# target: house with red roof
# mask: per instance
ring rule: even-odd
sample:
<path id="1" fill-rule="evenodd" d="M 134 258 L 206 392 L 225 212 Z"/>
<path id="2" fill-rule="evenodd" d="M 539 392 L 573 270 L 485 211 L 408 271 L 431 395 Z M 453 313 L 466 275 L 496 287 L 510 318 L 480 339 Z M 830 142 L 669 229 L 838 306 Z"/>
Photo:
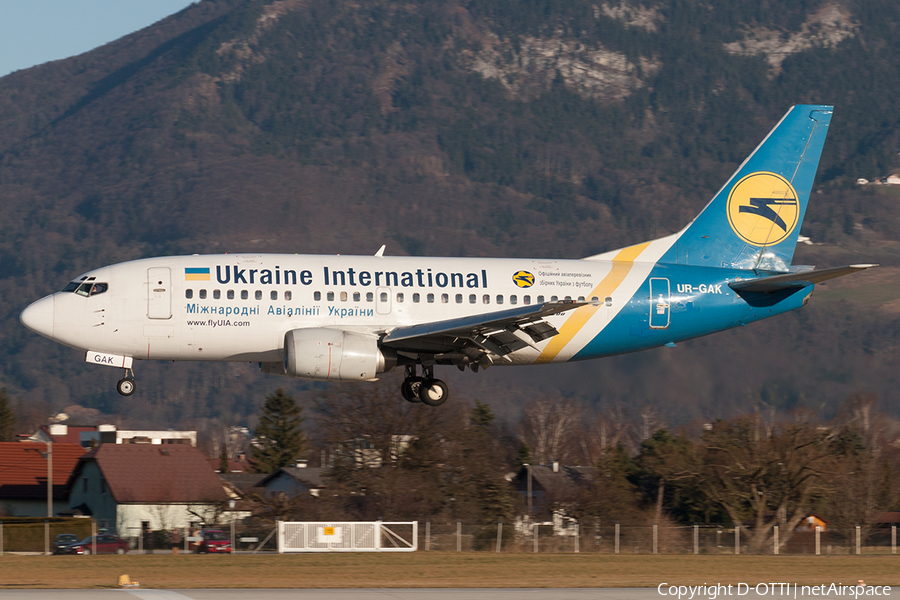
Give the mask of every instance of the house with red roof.
<path id="1" fill-rule="evenodd" d="M 48 472 L 47 445 L 43 443 L 27 442 L 0 442 L 0 516 L 47 516 Z M 52 511 L 54 516 L 69 508 L 66 483 L 85 450 L 78 443 L 53 443 L 52 448 Z"/>
<path id="2" fill-rule="evenodd" d="M 81 457 L 68 482 L 70 504 L 73 513 L 92 516 L 100 527 L 117 532 L 122 536 L 136 535 L 141 529 L 166 530 L 186 527 L 196 523 L 215 523 L 220 519 L 228 498 L 222 483 L 202 452 L 187 444 L 162 445 L 140 444 L 103 444 Z"/>

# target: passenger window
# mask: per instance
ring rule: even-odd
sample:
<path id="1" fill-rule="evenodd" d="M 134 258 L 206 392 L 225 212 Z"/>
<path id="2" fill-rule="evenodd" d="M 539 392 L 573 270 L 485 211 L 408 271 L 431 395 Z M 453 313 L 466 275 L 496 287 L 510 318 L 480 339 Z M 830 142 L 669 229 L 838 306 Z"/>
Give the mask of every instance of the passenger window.
<path id="1" fill-rule="evenodd" d="M 604 302 L 606 306 L 612 306 L 613 302 L 613 298 L 610 296 L 609 296 L 605 298 Z"/>
<path id="2" fill-rule="evenodd" d="M 250 297 L 249 296 L 248 290 L 241 290 L 241 298 L 242 300 L 246 300 Z"/>
<path id="3" fill-rule="evenodd" d="M 572 300 L 571 296 L 567 296 L 569 295 L 565 296 L 565 300 L 567 301 L 571 301 Z"/>
<path id="4" fill-rule="evenodd" d="M 504 303 L 504 299 L 503 295 L 498 294 L 496 297 L 496 303 L 501 305 Z"/>
<path id="5" fill-rule="evenodd" d="M 592 296 L 591 301 L 592 302 L 597 303 L 599 300 L 599 298 L 595 296 Z"/>
<path id="6" fill-rule="evenodd" d="M 190 299 L 193 297 L 193 290 L 191 289 L 186 289 L 185 292 L 185 298 Z"/>
<path id="7" fill-rule="evenodd" d="M 433 293 L 428 293 L 427 296 L 427 302 L 430 303 L 434 303 L 435 297 Z"/>
<path id="8" fill-rule="evenodd" d="M 541 304 L 545 302 L 545 298 L 543 295 L 539 295 L 538 297 L 537 295 L 537 303 Z"/>
<path id="9" fill-rule="evenodd" d="M 441 295 L 441 302 L 445 304 L 449 302 L 449 295 L 445 293 Z"/>
<path id="10" fill-rule="evenodd" d="M 510 298 L 510 304 L 515 305 L 517 304 L 518 300 L 516 295 L 511 295 Z"/>
<path id="11" fill-rule="evenodd" d="M 256 290 L 255 293 L 255 299 L 258 300 L 262 300 L 262 291 L 260 290 Z"/>
<path id="12" fill-rule="evenodd" d="M 558 297 L 554 295 L 555 296 L 551 296 L 551 302 L 556 302 L 558 301 Z"/>
<path id="13" fill-rule="evenodd" d="M 284 294 L 284 299 L 285 301 L 289 301 L 292 300 L 292 292 L 290 291 L 286 291 Z"/>
<path id="14" fill-rule="evenodd" d="M 199 290 L 199 298 L 202 299 L 206 299 L 207 297 L 207 290 L 203 289 Z"/>
<path id="15" fill-rule="evenodd" d="M 358 292 L 354 292 L 353 295 L 353 301 L 355 302 L 359 302 L 361 299 L 361 294 Z"/>
<path id="16" fill-rule="evenodd" d="M 477 302 L 477 298 L 475 294 L 470 294 L 469 297 L 469 302 L 470 304 L 474 304 Z"/>
<path id="17" fill-rule="evenodd" d="M 278 298 L 278 292 L 276 291 L 271 291 L 270 294 L 270 299 L 273 300 L 277 300 Z"/>
<path id="18" fill-rule="evenodd" d="M 583 296 L 579 296 L 578 298 L 578 302 L 583 302 L 585 301 L 585 297 Z"/>
<path id="19" fill-rule="evenodd" d="M 387 302 L 388 300 L 388 293 L 386 292 L 381 292 L 380 295 L 380 301 L 383 302 Z M 402 293 L 401 295 L 401 302 L 402 300 Z"/>
<path id="20" fill-rule="evenodd" d="M 234 299 L 235 295 L 233 290 L 228 290 L 226 296 L 227 294 L 227 299 L 231 300 Z"/>
<path id="21" fill-rule="evenodd" d="M 342 291 L 340 294 L 340 298 L 341 302 L 346 302 L 348 298 L 348 295 L 346 291 Z"/>
<path id="22" fill-rule="evenodd" d="M 523 304 L 528 305 L 532 304 L 531 303 L 531 299 L 530 295 L 525 295 L 523 298 Z"/>
<path id="23" fill-rule="evenodd" d="M 219 289 L 213 291 L 213 299 L 215 299 L 217 300 L 221 298 L 221 293 Z"/>
<path id="24" fill-rule="evenodd" d="M 369 302 L 373 302 L 374 300 L 374 294 L 371 292 L 367 292 L 366 297 L 366 301 Z M 384 300 L 386 301 L 387 294 L 385 293 L 381 293 L 385 296 Z"/>
<path id="25" fill-rule="evenodd" d="M 330 302 L 333 302 L 335 297 L 334 294 L 334 292 L 330 291 L 328 291 L 326 296 L 326 300 Z"/>
<path id="26" fill-rule="evenodd" d="M 463 303 L 463 295 L 461 294 L 456 294 L 455 300 L 457 304 L 459 304 Z"/>
<path id="27" fill-rule="evenodd" d="M 412 297 L 412 301 L 415 303 L 419 303 L 420 301 L 420 294 L 418 293 L 414 293 Z"/>
<path id="28" fill-rule="evenodd" d="M 396 299 L 398 303 L 403 303 L 404 301 L 404 294 L 402 293 L 397 293 Z"/>
<path id="29" fill-rule="evenodd" d="M 314 297 L 314 301 L 321 301 L 321 292 L 317 291 L 314 293 L 313 299 Z"/>
<path id="30" fill-rule="evenodd" d="M 486 304 L 490 304 L 490 296 L 487 294 L 486 293 L 483 297 L 483 303 Z"/>

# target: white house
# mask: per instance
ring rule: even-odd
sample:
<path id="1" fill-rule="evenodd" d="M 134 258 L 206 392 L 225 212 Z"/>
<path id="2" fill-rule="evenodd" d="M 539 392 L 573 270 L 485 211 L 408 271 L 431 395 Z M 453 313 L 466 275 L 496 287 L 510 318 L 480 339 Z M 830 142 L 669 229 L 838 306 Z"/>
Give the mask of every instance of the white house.
<path id="1" fill-rule="evenodd" d="M 195 523 L 215 523 L 222 519 L 228 498 L 221 482 L 204 455 L 190 444 L 155 445 L 147 444 L 103 444 L 82 456 L 68 482 L 70 508 L 76 513 L 92 516 L 100 526 L 123 536 L 133 536 L 143 529 L 168 530 L 187 527 Z"/>

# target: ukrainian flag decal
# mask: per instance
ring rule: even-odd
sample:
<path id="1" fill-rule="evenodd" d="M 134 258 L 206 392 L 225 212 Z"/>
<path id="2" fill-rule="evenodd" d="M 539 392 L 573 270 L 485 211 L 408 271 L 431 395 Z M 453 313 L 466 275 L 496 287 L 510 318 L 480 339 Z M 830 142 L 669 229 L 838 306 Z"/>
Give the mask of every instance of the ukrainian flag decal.
<path id="1" fill-rule="evenodd" d="M 534 283 L 534 275 L 527 271 L 521 270 L 517 272 L 511 277 L 513 281 L 519 288 L 527 288 L 531 287 Z"/>
<path id="2" fill-rule="evenodd" d="M 210 268 L 206 267 L 201 268 L 185 268 L 185 281 L 210 281 Z"/>

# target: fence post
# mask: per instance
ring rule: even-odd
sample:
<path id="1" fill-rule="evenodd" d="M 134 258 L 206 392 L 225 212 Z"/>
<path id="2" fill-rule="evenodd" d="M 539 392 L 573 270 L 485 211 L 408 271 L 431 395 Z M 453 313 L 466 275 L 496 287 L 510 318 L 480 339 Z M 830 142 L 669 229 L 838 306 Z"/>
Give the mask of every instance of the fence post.
<path id="1" fill-rule="evenodd" d="M 860 526 L 856 524 L 855 530 L 856 528 L 856 553 L 857 555 L 861 554 L 861 535 Z"/>
<path id="2" fill-rule="evenodd" d="M 615 554 L 618 554 L 620 550 L 620 524 L 617 522 L 615 525 Z"/>
<path id="3" fill-rule="evenodd" d="M 49 520 L 45 520 L 45 555 L 50 555 L 50 533 Z"/>
<path id="4" fill-rule="evenodd" d="M 0 521 L 0 557 L 2 557 L 4 552 L 4 540 L 3 523 L 4 522 Z"/>
<path id="5" fill-rule="evenodd" d="M 892 554 L 896 554 L 897 529 L 896 525 L 892 525 Z M 0 556 L 2 556 L 2 535 L 0 535 Z M 2 523 L 0 523 L 0 534 L 2 534 Z"/>
<path id="6" fill-rule="evenodd" d="M 773 552 L 774 556 L 779 554 L 779 528 L 776 524 L 774 527 L 774 537 L 773 544 L 774 542 Z"/>
<path id="7" fill-rule="evenodd" d="M 501 552 L 502 540 L 502 528 L 503 522 L 498 520 L 497 538 L 496 543 L 496 551 L 497 553 Z"/>
<path id="8" fill-rule="evenodd" d="M 694 553 L 695 555 L 699 554 L 699 526 L 696 522 L 694 525 Z"/>
<path id="9" fill-rule="evenodd" d="M 533 550 L 534 554 L 539 552 L 539 541 L 538 543 L 539 526 L 536 522 L 532 525 L 533 535 Z"/>
<path id="10" fill-rule="evenodd" d="M 426 541 L 425 545 L 426 547 L 426 551 L 430 551 L 431 549 L 430 530 L 430 519 L 426 519 Z"/>
<path id="11" fill-rule="evenodd" d="M 187 554 L 189 553 L 189 545 L 190 543 L 188 539 L 190 535 L 190 528 L 186 525 L 183 532 L 184 548 L 184 553 Z"/>
<path id="12" fill-rule="evenodd" d="M 735 555 L 740 555 L 740 525 L 735 523 Z"/>
<path id="13" fill-rule="evenodd" d="M 576 522 L 575 525 L 575 529 L 574 552 L 576 553 L 580 553 L 579 544 L 580 524 Z"/>
<path id="14" fill-rule="evenodd" d="M 821 547 L 820 543 L 821 531 L 821 527 L 816 525 L 815 530 L 815 553 L 817 556 L 821 554 Z"/>
<path id="15" fill-rule="evenodd" d="M 457 551 L 460 552 L 461 550 L 461 521 L 459 518 L 457 521 Z"/>
<path id="16" fill-rule="evenodd" d="M 92 538 L 92 552 L 95 556 L 97 552 L 96 546 L 97 534 L 97 528 L 96 521 L 92 519 L 92 532 L 91 530 Z"/>
<path id="17" fill-rule="evenodd" d="M 653 523 L 652 529 L 653 533 L 653 539 L 652 554 L 656 554 L 658 550 L 658 527 L 657 523 Z"/>

